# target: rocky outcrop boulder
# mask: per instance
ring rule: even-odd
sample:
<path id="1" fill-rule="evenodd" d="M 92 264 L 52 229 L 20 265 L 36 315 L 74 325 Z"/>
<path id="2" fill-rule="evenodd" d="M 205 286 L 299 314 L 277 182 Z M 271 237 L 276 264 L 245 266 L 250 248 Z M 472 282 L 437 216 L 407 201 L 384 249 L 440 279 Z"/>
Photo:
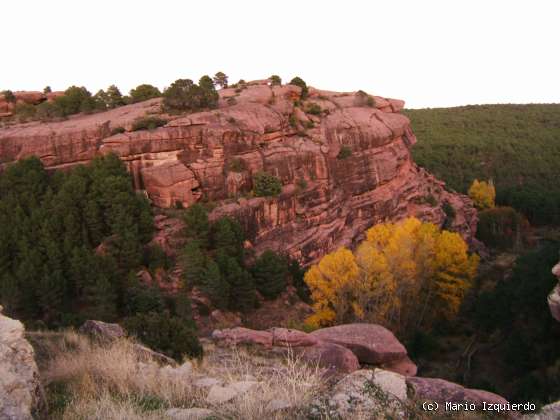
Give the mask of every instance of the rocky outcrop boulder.
<path id="1" fill-rule="evenodd" d="M 0 305 L 0 419 L 21 420 L 32 419 L 32 413 L 38 401 L 39 389 L 38 371 L 34 356 L 34 349 L 24 337 L 24 328 L 21 322 L 2 315 Z"/>
<path id="2" fill-rule="evenodd" d="M 273 337 L 271 332 L 267 331 L 259 331 L 237 326 L 236 328 L 221 330 L 217 330 L 213 332 L 212 337 L 215 340 L 229 345 L 246 344 L 250 344 L 261 345 L 267 347 L 271 347 L 273 343 Z"/>
<path id="3" fill-rule="evenodd" d="M 552 316 L 558 321 L 560 321 L 560 284 L 558 284 L 551 292 L 548 297 L 548 303 Z M 553 267 L 552 272 L 560 281 L 560 262 Z"/>
<path id="4" fill-rule="evenodd" d="M 491 404 L 508 404 L 507 400 L 496 394 L 487 391 L 465 388 L 461 385 L 437 378 L 430 378 L 410 377 L 406 379 L 407 383 L 411 388 L 416 399 L 421 400 L 435 401 L 443 405 L 447 402 L 452 403 L 463 403 L 467 402 L 476 404 L 477 408 L 481 408 L 483 402 Z"/>
<path id="5" fill-rule="evenodd" d="M 335 385 L 330 400 L 331 404 L 342 418 L 350 418 L 359 414 L 369 414 L 379 412 L 396 415 L 396 418 L 403 418 L 403 404 L 407 399 L 407 388 L 405 377 L 396 373 L 378 369 L 372 370 L 358 370 L 350 374 L 345 377 Z"/>
<path id="6" fill-rule="evenodd" d="M 79 332 L 85 335 L 87 335 L 97 340 L 105 342 L 111 342 L 117 340 L 126 336 L 126 332 L 120 325 L 113 323 L 108 323 L 100 321 L 94 320 L 88 320 L 79 328 Z"/>
<path id="7" fill-rule="evenodd" d="M 340 93 L 310 89 L 308 98 L 301 103 L 299 86 L 269 86 L 266 82 L 256 81 L 240 92 L 232 88 L 220 90 L 219 109 L 182 115 L 164 115 L 169 124 L 154 130 L 131 131 L 132 121 L 147 114 L 161 114 L 161 97 L 90 115 L 77 115 L 59 122 L 17 124 L 0 128 L 0 166 L 33 155 L 38 156 L 48 169 L 67 168 L 86 162 L 98 155 L 115 153 L 125 162 L 133 177 L 135 186 L 145 191 L 153 204 L 160 207 L 187 206 L 204 198 L 217 204 L 210 217 L 215 218 L 225 215 L 235 216 L 242 222 L 257 253 L 266 249 L 281 250 L 305 263 L 313 262 L 335 248 L 354 244 L 367 228 L 382 221 L 396 221 L 411 215 L 441 226 L 447 219 L 442 207 L 445 202 L 454 207 L 456 216 L 448 225 L 469 240 L 474 237 L 477 217 L 470 198 L 446 190 L 445 185 L 412 161 L 410 149 L 416 140 L 407 117 L 400 113 L 404 102 L 376 96 L 374 104 L 363 101 L 361 95 L 354 92 Z M 263 170 L 275 175 L 283 186 L 278 197 L 252 197 L 254 175 Z M 163 232 L 157 239 L 165 249 L 168 244 Z M 343 148 L 350 152 L 343 160 L 337 157 Z M 117 127 L 126 129 L 124 133 L 112 134 Z"/>
<path id="8" fill-rule="evenodd" d="M 311 333 L 312 336 L 322 341 L 334 343 L 345 347 L 351 350 L 357 357 L 361 363 L 381 366 L 389 370 L 393 370 L 404 375 L 413 376 L 417 373 L 417 369 L 413 362 L 408 358 L 406 349 L 394 335 L 391 331 L 379 325 L 373 324 L 347 324 L 343 325 L 320 329 Z"/>
<path id="9" fill-rule="evenodd" d="M 296 350 L 301 356 L 303 360 L 312 365 L 316 365 L 327 369 L 327 375 L 332 375 L 337 372 L 348 373 L 355 371 L 360 368 L 359 361 L 351 351 L 344 347 L 336 344 L 325 342 L 319 342 L 313 345 L 302 347 L 297 347 Z"/>
<path id="10" fill-rule="evenodd" d="M 88 320 L 79 328 L 79 332 L 92 338 L 102 343 L 110 343 L 126 336 L 127 334 L 125 330 L 118 324 L 105 322 L 96 320 Z M 154 360 L 162 364 L 175 365 L 177 364 L 175 360 L 165 355 L 140 344 L 134 344 L 134 349 L 138 355 L 145 359 Z"/>
<path id="11" fill-rule="evenodd" d="M 309 334 L 301 331 L 284 328 L 272 328 L 266 331 L 258 331 L 240 327 L 213 331 L 212 338 L 217 342 L 227 345 L 248 344 L 280 349 L 289 347 L 295 350 L 303 359 L 312 364 L 318 364 L 332 372 L 336 371 L 346 373 L 359 369 L 360 363 L 380 366 L 403 375 L 412 376 L 416 374 L 416 365 L 408 358 L 406 349 L 390 331 L 383 327 L 373 324 L 346 324 L 339 326 L 321 329 Z"/>

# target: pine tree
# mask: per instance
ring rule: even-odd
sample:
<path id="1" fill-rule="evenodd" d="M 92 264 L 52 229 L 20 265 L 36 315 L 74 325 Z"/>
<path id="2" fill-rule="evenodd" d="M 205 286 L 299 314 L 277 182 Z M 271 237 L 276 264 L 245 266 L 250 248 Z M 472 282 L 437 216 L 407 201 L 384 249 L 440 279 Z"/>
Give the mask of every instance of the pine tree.
<path id="1" fill-rule="evenodd" d="M 208 261 L 207 257 L 201 246 L 200 242 L 193 240 L 187 243 L 184 248 L 180 259 L 180 263 L 183 270 L 183 274 L 184 286 L 189 289 L 196 285 L 200 285 L 204 276 L 204 272 Z"/>
<path id="2" fill-rule="evenodd" d="M 244 258 L 244 238 L 243 229 L 237 221 L 228 217 L 224 217 L 217 220 L 212 226 L 212 244 L 215 249 L 237 259 L 238 263 L 242 263 Z"/>
<path id="3" fill-rule="evenodd" d="M 202 288 L 204 292 L 208 295 L 214 305 L 218 308 L 223 309 L 227 307 L 229 301 L 230 287 L 228 282 L 221 274 L 218 264 L 213 261 L 210 261 L 203 273 Z"/>
<path id="4" fill-rule="evenodd" d="M 285 259 L 281 257 L 271 250 L 267 250 L 257 258 L 251 270 L 254 278 L 257 290 L 267 299 L 274 299 L 286 288 L 286 278 L 287 272 Z"/>
<path id="5" fill-rule="evenodd" d="M 226 257 L 223 263 L 222 273 L 230 287 L 230 299 L 229 306 L 231 310 L 238 310 L 246 312 L 254 308 L 256 303 L 256 299 L 254 282 L 251 276 L 246 270 L 241 267 L 236 259 L 232 257 Z"/>

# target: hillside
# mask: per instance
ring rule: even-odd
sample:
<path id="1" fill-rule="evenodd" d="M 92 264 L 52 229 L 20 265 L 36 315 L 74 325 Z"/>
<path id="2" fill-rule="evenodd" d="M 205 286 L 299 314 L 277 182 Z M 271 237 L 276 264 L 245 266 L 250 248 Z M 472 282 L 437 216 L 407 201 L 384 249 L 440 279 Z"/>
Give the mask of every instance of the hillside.
<path id="1" fill-rule="evenodd" d="M 498 203 L 512 205 L 528 216 L 533 223 L 546 224 L 560 222 L 560 185 L 558 181 L 560 170 L 558 163 L 560 156 L 560 104 L 534 104 L 528 105 L 489 105 L 410 110 L 402 111 L 411 119 L 411 125 L 419 140 L 412 153 L 416 162 L 446 182 L 449 187 L 464 193 L 475 178 L 482 179 L 493 179 L 496 186 Z"/>
<path id="2" fill-rule="evenodd" d="M 449 193 L 439 181 L 412 161 L 409 148 L 417 141 L 406 117 L 400 113 L 405 102 L 359 92 L 333 92 L 290 84 L 274 84 L 269 80 L 258 80 L 238 86 L 209 91 L 214 100 L 211 106 L 194 108 L 184 107 L 169 113 L 157 98 L 95 112 L 91 111 L 26 122 L 9 122 L 0 128 L 0 166 L 5 167 L 14 162 L 30 156 L 38 157 L 47 170 L 67 169 L 89 162 L 95 157 L 114 153 L 123 161 L 132 175 L 136 189 L 143 190 L 153 205 L 160 207 L 187 207 L 196 202 L 210 203 L 214 209 L 212 218 L 228 215 L 239 219 L 258 254 L 266 249 L 285 252 L 304 263 L 313 262 L 336 247 L 352 245 L 368 227 L 385 220 L 399 220 L 412 215 L 440 226 L 445 223 L 470 241 L 474 232 L 476 217 L 471 201 L 465 196 Z M 453 207 L 455 216 L 449 219 L 444 209 L 446 203 Z M 73 101 L 75 88 L 69 88 L 64 96 Z M 38 107 L 51 103 L 45 95 Z M 81 106 L 71 107 L 68 113 L 85 108 Z M 175 97 L 163 98 L 175 104 Z"/>

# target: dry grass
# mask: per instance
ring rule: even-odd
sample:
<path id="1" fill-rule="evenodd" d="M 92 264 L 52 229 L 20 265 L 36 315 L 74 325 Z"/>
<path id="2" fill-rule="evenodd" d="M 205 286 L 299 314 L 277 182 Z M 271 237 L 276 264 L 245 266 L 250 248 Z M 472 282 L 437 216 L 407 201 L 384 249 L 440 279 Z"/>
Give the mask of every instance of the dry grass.
<path id="1" fill-rule="evenodd" d="M 312 401 L 320 395 L 324 386 L 319 368 L 306 365 L 291 354 L 277 358 L 263 357 L 250 351 L 239 349 L 225 349 L 209 346 L 205 360 L 199 363 L 193 361 L 193 373 L 189 376 L 161 375 L 159 365 L 134 351 L 134 343 L 126 338 L 107 345 L 101 345 L 72 331 L 61 333 L 32 333 L 30 338 L 39 354 L 42 380 L 50 396 L 48 418 L 77 419 L 152 419 L 166 418 L 163 414 L 168 407 L 199 407 L 212 409 L 217 419 L 269 419 L 302 418 Z M 225 385 L 241 380 L 258 380 L 258 385 L 244 394 L 225 404 L 211 405 L 205 401 L 207 391 L 192 386 L 195 378 L 210 377 L 218 379 Z M 284 400 L 291 408 L 274 412 L 266 407 L 271 400 Z M 64 403 L 60 404 L 62 394 Z"/>

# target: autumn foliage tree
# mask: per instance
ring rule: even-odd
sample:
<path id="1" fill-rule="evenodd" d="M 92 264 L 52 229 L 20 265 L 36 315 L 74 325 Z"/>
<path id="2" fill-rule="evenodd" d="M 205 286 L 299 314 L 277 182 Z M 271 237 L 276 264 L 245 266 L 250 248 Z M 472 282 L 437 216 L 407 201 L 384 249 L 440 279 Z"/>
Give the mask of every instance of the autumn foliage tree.
<path id="1" fill-rule="evenodd" d="M 428 328 L 438 319 L 452 319 L 457 313 L 466 292 L 476 274 L 479 258 L 476 254 L 469 255 L 467 244 L 458 234 L 442 230 L 430 223 L 424 223 L 415 218 L 409 218 L 401 222 L 380 224 L 368 230 L 366 240 L 360 244 L 354 254 L 344 247 L 325 256 L 305 274 L 305 281 L 311 291 L 314 313 L 306 321 L 313 326 L 324 326 L 350 322 L 376 322 L 387 326 L 398 332 L 405 334 L 421 327 Z"/>
<path id="2" fill-rule="evenodd" d="M 495 205 L 496 191 L 492 179 L 488 182 L 482 181 L 478 181 L 476 178 L 471 185 L 468 191 L 468 195 L 473 201 L 475 205 L 479 210 L 483 210 L 493 208 Z"/>

